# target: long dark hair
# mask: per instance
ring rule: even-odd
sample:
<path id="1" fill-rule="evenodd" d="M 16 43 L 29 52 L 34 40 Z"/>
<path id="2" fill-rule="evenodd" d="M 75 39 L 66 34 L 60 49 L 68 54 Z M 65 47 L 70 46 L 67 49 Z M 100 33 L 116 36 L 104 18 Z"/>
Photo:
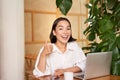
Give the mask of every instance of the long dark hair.
<path id="1" fill-rule="evenodd" d="M 70 21 L 66 18 L 62 17 L 58 17 L 60 18 L 57 18 L 54 22 L 52 26 L 51 32 L 49 37 L 51 42 L 52 43 L 56 43 L 57 39 L 56 36 L 53 35 L 53 30 L 55 30 L 57 25 L 59 22 L 64 20 L 68 22 L 70 25 L 71 28 L 71 24 Z M 75 41 L 77 40 L 71 36 L 73 35 L 71 35 L 69 40 L 68 41 L 68 42 Z"/>

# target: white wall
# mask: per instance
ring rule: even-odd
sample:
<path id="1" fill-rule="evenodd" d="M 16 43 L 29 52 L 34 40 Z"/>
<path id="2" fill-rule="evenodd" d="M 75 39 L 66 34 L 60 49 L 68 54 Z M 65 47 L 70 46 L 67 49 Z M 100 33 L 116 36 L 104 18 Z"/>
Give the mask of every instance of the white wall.
<path id="1" fill-rule="evenodd" d="M 24 6 L 23 0 L 0 0 L 0 80 L 24 80 L 24 8 L 23 4 Z"/>

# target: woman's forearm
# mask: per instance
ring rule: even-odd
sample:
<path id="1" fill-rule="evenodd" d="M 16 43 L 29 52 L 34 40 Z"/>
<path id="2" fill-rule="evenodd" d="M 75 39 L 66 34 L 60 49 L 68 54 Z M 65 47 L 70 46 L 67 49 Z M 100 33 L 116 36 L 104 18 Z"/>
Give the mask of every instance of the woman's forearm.
<path id="1" fill-rule="evenodd" d="M 44 72 L 46 69 L 46 56 L 41 54 L 40 57 L 38 65 L 38 69 L 42 72 Z"/>
<path id="2" fill-rule="evenodd" d="M 72 67 L 64 69 L 64 72 L 80 72 L 81 70 L 79 67 L 75 66 L 73 67 Z"/>
<path id="3" fill-rule="evenodd" d="M 59 76 L 64 74 L 64 72 L 75 72 L 73 73 L 78 72 L 82 71 L 81 70 L 79 67 L 75 66 L 76 67 L 72 67 L 64 69 L 56 69 L 54 75 L 55 76 L 59 77 Z"/>

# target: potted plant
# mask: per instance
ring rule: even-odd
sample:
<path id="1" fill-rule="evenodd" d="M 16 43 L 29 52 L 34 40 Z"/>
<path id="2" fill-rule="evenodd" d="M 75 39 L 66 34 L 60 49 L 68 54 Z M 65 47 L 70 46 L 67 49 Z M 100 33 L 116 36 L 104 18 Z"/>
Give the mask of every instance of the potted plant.
<path id="1" fill-rule="evenodd" d="M 100 52 L 111 51 L 113 52 L 112 61 L 111 70 L 111 74 L 116 75 L 120 75 L 120 1 L 116 0 L 90 0 L 90 2 L 85 6 L 88 8 L 89 12 L 89 16 L 87 20 L 86 19 L 85 23 L 89 23 L 88 27 L 87 28 L 84 32 L 85 35 L 87 35 L 87 38 L 90 42 L 89 47 L 83 47 L 83 49 L 86 49 L 90 51 L 88 52 Z M 99 39 L 99 41 L 95 40 L 98 39 Z"/>

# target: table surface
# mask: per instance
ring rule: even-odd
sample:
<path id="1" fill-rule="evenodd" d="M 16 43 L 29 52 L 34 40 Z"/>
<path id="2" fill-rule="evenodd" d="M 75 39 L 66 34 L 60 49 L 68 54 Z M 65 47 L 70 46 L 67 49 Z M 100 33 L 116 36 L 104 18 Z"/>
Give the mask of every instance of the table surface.
<path id="1" fill-rule="evenodd" d="M 120 76 L 110 75 L 109 76 L 105 76 L 92 79 L 90 80 L 120 80 Z"/>
<path id="2" fill-rule="evenodd" d="M 120 76 L 108 75 L 109 76 L 104 76 L 96 78 L 90 79 L 88 80 L 120 80 Z M 62 75 L 60 78 L 54 79 L 54 77 L 48 76 L 43 76 L 45 77 L 41 77 L 33 79 L 34 80 L 64 80 L 64 77 Z M 83 80 L 81 79 L 73 78 L 75 79 L 73 80 Z"/>

